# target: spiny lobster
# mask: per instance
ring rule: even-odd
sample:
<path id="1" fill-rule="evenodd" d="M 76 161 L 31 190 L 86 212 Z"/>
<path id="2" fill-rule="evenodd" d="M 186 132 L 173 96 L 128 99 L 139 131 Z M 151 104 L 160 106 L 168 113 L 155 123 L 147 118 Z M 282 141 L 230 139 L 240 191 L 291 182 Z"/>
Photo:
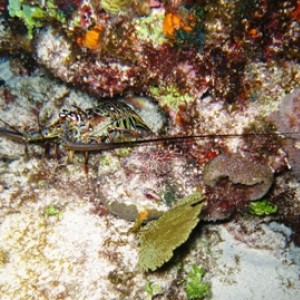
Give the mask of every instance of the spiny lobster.
<path id="1" fill-rule="evenodd" d="M 130 106 L 123 102 L 115 101 L 109 101 L 85 110 L 75 106 L 73 111 L 62 110 L 56 120 L 48 126 L 40 129 L 38 132 L 22 133 L 3 121 L 2 121 L 7 127 L 0 127 L 0 135 L 18 142 L 29 144 L 40 144 L 44 142 L 50 142 L 62 146 L 64 149 L 77 152 L 94 152 L 124 147 L 131 147 L 145 144 L 174 143 L 190 139 L 203 138 L 217 138 L 215 137 L 229 138 L 239 136 L 238 134 L 207 134 L 186 136 L 161 136 L 145 139 L 136 139 L 145 133 L 152 134 L 150 129 L 139 115 Z M 241 136 L 282 136 L 293 137 L 295 133 L 246 133 Z M 125 140 L 127 134 L 132 140 Z"/>

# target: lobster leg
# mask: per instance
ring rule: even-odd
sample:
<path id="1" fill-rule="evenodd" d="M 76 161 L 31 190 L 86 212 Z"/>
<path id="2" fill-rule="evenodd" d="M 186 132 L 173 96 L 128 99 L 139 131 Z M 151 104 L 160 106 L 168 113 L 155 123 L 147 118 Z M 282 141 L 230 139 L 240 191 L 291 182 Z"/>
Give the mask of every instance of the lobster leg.
<path id="1" fill-rule="evenodd" d="M 85 153 L 84 151 L 84 155 L 85 161 L 84 168 L 86 176 L 88 176 L 89 170 L 88 162 L 89 160 L 89 153 L 87 150 Z"/>

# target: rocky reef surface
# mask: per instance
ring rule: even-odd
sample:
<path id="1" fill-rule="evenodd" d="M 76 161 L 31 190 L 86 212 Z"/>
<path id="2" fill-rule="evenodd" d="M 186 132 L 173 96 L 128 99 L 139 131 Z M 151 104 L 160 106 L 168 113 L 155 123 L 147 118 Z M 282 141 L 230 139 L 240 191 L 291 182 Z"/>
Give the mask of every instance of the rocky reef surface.
<path id="1" fill-rule="evenodd" d="M 300 291 L 299 279 L 300 235 L 299 120 L 300 88 L 299 42 L 300 38 L 300 2 L 295 0 L 277 1 L 245 0 L 233 1 L 164 1 L 48 0 L 44 1 L 8 0 L 0 4 L 0 285 L 1 299 L 254 299 L 298 299 Z M 144 122 L 149 131 L 129 132 L 122 130 L 108 132 L 106 139 L 114 138 L 114 134 L 123 142 L 131 133 L 136 140 L 165 138 L 159 142 L 91 153 L 88 162 L 84 153 L 71 153 L 63 144 L 70 134 L 57 120 L 67 111 L 78 111 L 77 117 L 85 117 L 89 108 L 104 103 L 125 102 Z M 55 123 L 61 136 L 56 139 L 46 138 L 45 129 L 52 128 Z M 188 205 L 180 201 L 199 194 L 204 203 L 194 200 Z M 185 139 L 165 140 L 171 136 L 192 136 Z M 149 248 L 157 236 L 159 248 Z M 83 129 L 75 126 L 80 136 Z M 193 216 L 180 215 L 180 210 Z M 39 135 L 37 143 L 30 142 Z M 151 253 L 150 258 L 140 253 Z"/>

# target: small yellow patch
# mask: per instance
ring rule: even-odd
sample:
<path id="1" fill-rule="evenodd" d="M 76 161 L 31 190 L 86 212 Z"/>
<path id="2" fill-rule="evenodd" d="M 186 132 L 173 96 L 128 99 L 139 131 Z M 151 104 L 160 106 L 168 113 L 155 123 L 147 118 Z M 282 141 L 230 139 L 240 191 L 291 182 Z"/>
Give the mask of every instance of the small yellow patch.
<path id="1" fill-rule="evenodd" d="M 148 219 L 149 215 L 149 211 L 148 210 L 144 210 L 144 211 L 139 212 L 138 216 L 138 220 L 142 222 Z"/>
<path id="2" fill-rule="evenodd" d="M 101 45 L 100 40 L 102 36 L 103 30 L 104 32 L 104 27 L 101 25 L 97 25 L 92 28 L 92 29 L 88 31 L 83 35 L 77 38 L 77 43 L 82 47 L 90 49 L 98 49 Z"/>
<path id="3" fill-rule="evenodd" d="M 148 210 L 144 210 L 144 211 L 139 212 L 136 220 L 134 225 L 133 226 L 129 231 L 130 232 L 135 232 L 139 231 L 140 228 L 144 221 L 147 221 L 149 217 L 149 212 Z"/>
<path id="4" fill-rule="evenodd" d="M 166 36 L 170 38 L 174 38 L 175 31 L 181 29 L 185 31 L 190 31 L 194 28 L 193 27 L 185 23 L 183 19 L 179 14 L 170 12 L 168 13 L 167 13 L 163 22 L 163 31 Z"/>

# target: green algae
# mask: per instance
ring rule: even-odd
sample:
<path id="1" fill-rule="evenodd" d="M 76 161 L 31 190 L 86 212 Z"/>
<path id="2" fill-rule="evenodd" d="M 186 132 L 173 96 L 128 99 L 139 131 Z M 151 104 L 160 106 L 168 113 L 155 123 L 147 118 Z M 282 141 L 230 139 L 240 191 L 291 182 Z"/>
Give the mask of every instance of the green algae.
<path id="1" fill-rule="evenodd" d="M 21 0 L 10 0 L 9 3 L 9 13 L 11 17 L 17 17 L 22 20 L 27 28 L 30 40 L 33 36 L 33 29 L 41 27 L 43 23 L 42 24 L 41 19 L 45 18 L 45 12 L 40 8 L 35 6 L 27 5 L 23 5 Z"/>
<path id="2" fill-rule="evenodd" d="M 23 0 L 9 0 L 8 10 L 11 17 L 16 17 L 22 20 L 27 28 L 28 32 L 28 36 L 31 40 L 33 37 L 33 31 L 35 28 L 39 28 L 44 25 L 44 21 L 48 18 L 52 18 L 60 22 L 66 22 L 63 13 L 59 10 L 57 8 L 53 0 L 45 1 L 45 6 L 43 7 L 40 5 L 28 5 L 23 3 Z"/>
<path id="3" fill-rule="evenodd" d="M 202 299 L 211 294 L 211 287 L 209 283 L 203 281 L 203 278 L 205 274 L 205 270 L 202 268 L 196 265 L 192 265 L 192 267 L 188 274 L 188 277 L 186 281 L 186 285 L 185 289 L 187 298 L 188 300 L 197 299 Z"/>
<path id="4" fill-rule="evenodd" d="M 156 283 L 152 281 L 148 280 L 147 281 L 145 285 L 145 291 L 147 295 L 148 295 L 150 299 L 153 299 L 154 296 L 162 292 L 162 288 Z"/>
<path id="5" fill-rule="evenodd" d="M 127 9 L 131 4 L 132 1 L 124 0 L 101 0 L 101 6 L 105 11 L 109 13 L 116 14 Z"/>
<path id="6" fill-rule="evenodd" d="M 158 46 L 164 43 L 167 43 L 168 41 L 165 37 L 163 31 L 163 22 L 165 15 L 161 13 L 153 12 L 150 15 L 145 17 L 139 18 L 135 21 L 135 28 L 139 39 L 145 41 L 151 41 L 152 45 Z"/>
<path id="7" fill-rule="evenodd" d="M 62 216 L 62 212 L 54 205 L 51 205 L 47 207 L 44 212 L 46 217 L 48 218 L 51 217 L 56 216 L 54 217 L 60 218 Z"/>
<path id="8" fill-rule="evenodd" d="M 187 240 L 190 234 L 199 222 L 199 215 L 203 206 L 203 198 L 199 193 L 195 193 L 183 198 L 180 204 L 168 211 L 159 219 L 150 224 L 139 233 L 139 242 L 140 246 L 138 268 L 143 271 L 147 271 L 149 270 L 154 271 L 170 260 L 173 255 L 173 251 Z"/>
<path id="9" fill-rule="evenodd" d="M 262 199 L 262 200 L 255 201 L 250 203 L 250 212 L 253 214 L 258 216 L 269 215 L 277 212 L 277 206 L 271 203 L 267 200 L 266 199 Z"/>
<path id="10" fill-rule="evenodd" d="M 159 99 L 161 106 L 167 105 L 175 110 L 177 110 L 179 105 L 182 103 L 186 103 L 194 101 L 194 98 L 188 94 L 183 94 L 179 91 L 177 86 L 173 83 L 172 85 L 160 87 L 155 87 L 153 86 L 149 88 L 151 95 L 155 98 Z"/>

